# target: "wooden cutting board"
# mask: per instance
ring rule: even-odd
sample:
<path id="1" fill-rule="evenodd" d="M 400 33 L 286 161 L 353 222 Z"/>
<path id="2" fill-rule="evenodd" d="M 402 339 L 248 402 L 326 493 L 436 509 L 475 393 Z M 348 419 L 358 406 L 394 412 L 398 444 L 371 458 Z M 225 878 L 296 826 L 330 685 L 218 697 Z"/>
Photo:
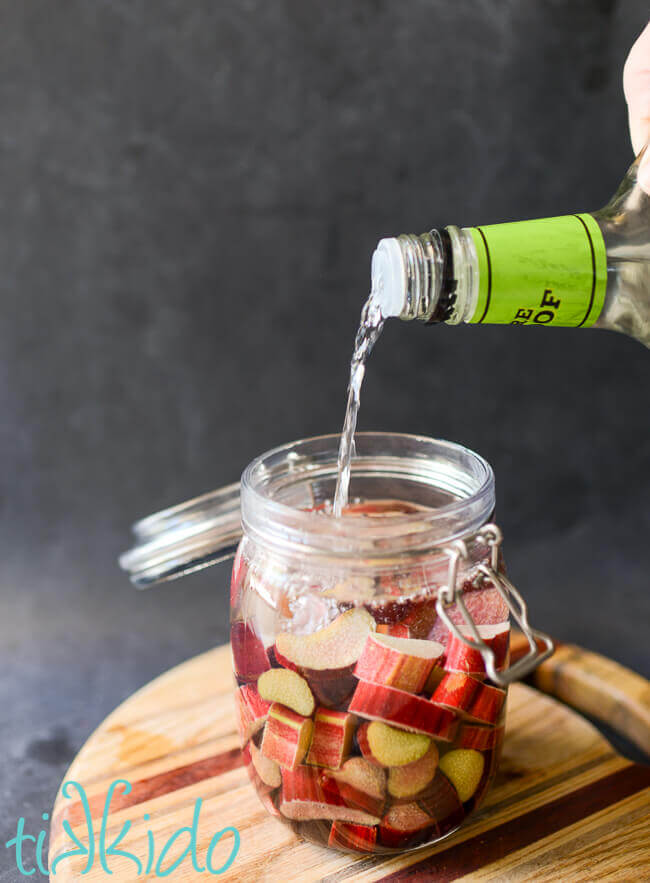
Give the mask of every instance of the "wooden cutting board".
<path id="1" fill-rule="evenodd" d="M 462 830 L 437 845 L 397 857 L 357 858 L 306 843 L 263 810 L 249 781 L 239 753 L 233 706 L 229 647 L 220 647 L 167 672 L 127 700 L 108 717 L 79 752 L 64 780 L 82 784 L 96 844 L 111 782 L 125 778 L 133 787 L 128 795 L 116 790 L 106 815 L 106 842 L 113 841 L 128 820 L 131 825 L 118 847 L 140 857 L 144 869 L 139 876 L 131 858 L 109 857 L 113 881 L 155 880 L 155 861 L 169 838 L 182 827 L 190 826 L 200 798 L 197 853 L 201 869 L 212 836 L 231 825 L 240 831 L 240 848 L 231 866 L 219 879 L 245 881 L 439 880 L 558 881 L 650 881 L 650 768 L 622 758 L 587 720 L 552 695 L 606 722 L 650 755 L 650 682 L 602 657 L 565 644 L 538 670 L 533 687 L 515 683 L 509 693 L 506 740 L 499 774 L 481 809 Z M 60 790 L 52 816 L 49 865 L 73 846 L 66 827 L 86 846 L 90 840 L 80 791 L 69 785 L 67 798 Z M 51 880 L 109 880 L 96 854 L 90 871 L 81 877 L 89 859 L 85 855 L 60 861 Z M 190 856 L 168 878 L 177 881 L 207 881 L 214 876 L 193 869 Z M 212 868 L 225 863 L 234 845 L 233 834 L 226 833 L 213 851 Z M 182 853 L 191 836 L 187 832 L 168 853 L 163 870 Z M 146 872 L 152 842 L 155 859 L 151 871 Z M 515 638 L 513 654 L 521 649 Z"/>

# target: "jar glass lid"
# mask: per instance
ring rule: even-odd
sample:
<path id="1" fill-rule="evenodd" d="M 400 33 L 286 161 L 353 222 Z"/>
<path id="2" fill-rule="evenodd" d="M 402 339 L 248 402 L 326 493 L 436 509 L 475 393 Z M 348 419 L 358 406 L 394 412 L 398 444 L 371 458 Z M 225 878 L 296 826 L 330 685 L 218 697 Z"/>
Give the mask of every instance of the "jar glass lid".
<path id="1" fill-rule="evenodd" d="M 148 516 L 135 523 L 132 529 L 136 539 L 133 547 L 119 557 L 119 564 L 129 575 L 132 582 L 139 588 L 146 588 L 156 583 L 173 579 L 200 570 L 234 555 L 242 533 L 240 509 L 240 486 L 237 482 Z"/>

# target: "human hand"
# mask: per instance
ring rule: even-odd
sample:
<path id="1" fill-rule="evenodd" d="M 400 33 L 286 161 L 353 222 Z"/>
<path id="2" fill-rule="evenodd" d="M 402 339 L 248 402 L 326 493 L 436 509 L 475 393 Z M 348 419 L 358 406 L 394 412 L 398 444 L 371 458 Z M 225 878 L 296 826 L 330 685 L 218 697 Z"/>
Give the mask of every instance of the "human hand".
<path id="1" fill-rule="evenodd" d="M 628 107 L 630 134 L 635 155 L 639 154 L 650 138 L 650 24 L 648 24 L 631 49 L 624 67 L 623 78 L 624 92 Z M 650 149 L 645 155 L 637 173 L 637 182 L 650 195 Z"/>

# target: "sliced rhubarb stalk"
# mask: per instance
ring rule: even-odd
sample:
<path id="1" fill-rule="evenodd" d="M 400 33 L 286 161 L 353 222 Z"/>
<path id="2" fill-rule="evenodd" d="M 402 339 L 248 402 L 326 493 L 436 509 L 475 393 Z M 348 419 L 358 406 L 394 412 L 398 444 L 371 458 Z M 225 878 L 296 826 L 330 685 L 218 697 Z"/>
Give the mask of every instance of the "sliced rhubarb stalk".
<path id="1" fill-rule="evenodd" d="M 388 686 L 360 681 L 350 702 L 348 710 L 362 717 L 377 721 L 382 721 L 411 732 L 432 735 L 440 739 L 451 741 L 455 732 L 456 722 L 455 715 L 426 699 Z"/>
<path id="2" fill-rule="evenodd" d="M 481 681 L 467 674 L 459 672 L 450 672 L 445 676 L 432 695 L 432 703 L 442 708 L 455 711 L 467 720 L 494 725 L 504 704 L 506 695 L 505 691 L 485 684 Z"/>
<path id="3" fill-rule="evenodd" d="M 446 673 L 446 671 L 441 664 L 437 664 L 432 670 L 428 678 L 423 691 L 427 695 L 431 695 L 435 690 L 442 680 Z M 441 660 L 442 664 L 444 662 L 444 655 Z"/>
<path id="4" fill-rule="evenodd" d="M 470 616 L 477 625 L 496 624 L 506 621 L 509 613 L 507 605 L 497 589 L 488 587 L 477 589 L 470 588 L 471 584 L 467 583 L 467 588 L 463 587 L 463 600 Z M 438 641 L 446 647 L 450 634 L 449 630 L 442 620 L 437 620 L 428 635 L 429 639 Z M 465 618 L 455 602 L 445 610 L 455 625 L 465 625 Z"/>
<path id="5" fill-rule="evenodd" d="M 341 669 L 356 663 L 362 651 L 368 634 L 375 629 L 375 621 L 364 608 L 352 608 L 340 615 L 326 627 L 308 635 L 297 635 L 283 632 L 277 636 L 276 646 L 280 654 L 299 667 L 321 671 L 329 669 Z"/>
<path id="6" fill-rule="evenodd" d="M 286 769 L 292 769 L 301 763 L 307 752 L 312 734 L 313 724 L 310 718 L 304 717 L 281 704 L 275 703 L 270 707 L 261 745 L 261 753 L 266 757 L 274 761 Z"/>
<path id="7" fill-rule="evenodd" d="M 503 740 L 505 729 L 503 726 L 499 727 L 486 726 L 467 724 L 463 724 L 458 742 L 458 747 L 465 748 L 470 748 L 482 751 L 493 748 L 501 744 Z"/>
<path id="8" fill-rule="evenodd" d="M 255 685 L 245 685 L 240 687 L 235 695 L 235 700 L 238 713 L 238 727 L 242 744 L 247 743 L 250 738 L 261 729 L 267 717 L 271 704 L 260 696 Z"/>
<path id="9" fill-rule="evenodd" d="M 276 645 L 269 649 L 269 658 L 273 667 L 282 667 L 299 672 L 298 667 L 291 662 L 279 652 Z"/>
<path id="10" fill-rule="evenodd" d="M 385 623 L 381 623 L 377 625 L 377 633 L 380 634 L 389 635 L 394 637 L 407 638 L 409 637 L 409 626 L 401 622 L 389 624 Z"/>
<path id="11" fill-rule="evenodd" d="M 389 770 L 387 787 L 390 795 L 396 798 L 409 798 L 414 797 L 430 784 L 434 777 L 438 766 L 439 756 L 437 746 L 433 742 L 424 756 L 412 763 L 402 766 L 393 767 Z"/>
<path id="12" fill-rule="evenodd" d="M 459 826 L 465 815 L 465 811 L 455 788 L 442 772 L 438 770 L 429 786 L 417 796 L 417 804 L 435 820 L 438 826 L 440 835 L 445 834 Z"/>
<path id="13" fill-rule="evenodd" d="M 374 765 L 381 767 L 382 765 L 372 752 L 368 739 L 368 730 L 371 725 L 369 722 L 363 722 L 357 729 L 355 737 L 358 747 L 364 759 L 365 759 Z"/>
<path id="14" fill-rule="evenodd" d="M 282 782 L 280 767 L 274 760 L 264 756 L 254 743 L 250 742 L 250 753 L 253 765 L 263 783 L 271 788 L 275 788 L 280 786 Z"/>
<path id="15" fill-rule="evenodd" d="M 484 771 L 485 759 L 481 752 L 471 749 L 455 749 L 446 753 L 440 760 L 440 769 L 454 786 L 461 802 L 465 803 L 473 796 L 477 789 Z"/>
<path id="16" fill-rule="evenodd" d="M 354 672 L 357 678 L 374 683 L 387 685 L 412 693 L 417 693 L 422 690 L 432 669 L 443 655 L 444 649 L 439 643 L 377 634 L 370 634 L 367 640 Z"/>
<path id="17" fill-rule="evenodd" d="M 236 676 L 240 681 L 254 682 L 264 672 L 271 668 L 270 662 L 262 642 L 249 622 L 237 621 L 231 625 L 231 644 L 233 659 L 233 668 Z"/>
<path id="18" fill-rule="evenodd" d="M 321 780 L 325 791 L 330 790 L 330 781 L 334 782 L 339 793 L 348 804 L 366 811 L 374 815 L 380 816 L 384 808 L 386 793 L 386 776 L 382 769 L 359 757 L 354 757 L 346 761 L 340 770 L 324 773 Z"/>
<path id="19" fill-rule="evenodd" d="M 383 818 L 380 827 L 380 837 L 383 845 L 393 848 L 402 848 L 429 839 L 433 839 L 437 834 L 436 823 L 416 802 L 394 805 Z"/>
<path id="20" fill-rule="evenodd" d="M 303 716 L 308 717 L 314 712 L 315 704 L 313 695 L 306 680 L 297 673 L 288 669 L 276 669 L 267 670 L 259 677 L 257 685 L 260 696 L 268 701 L 282 704 Z"/>
<path id="21" fill-rule="evenodd" d="M 374 852 L 377 839 L 377 826 L 358 825 L 342 822 L 334 821 L 331 828 L 328 843 L 330 847 L 357 852 L 368 853 Z"/>
<path id="22" fill-rule="evenodd" d="M 459 671 L 476 675 L 485 675 L 485 666 L 480 652 L 468 646 L 454 635 L 450 634 L 446 652 L 445 669 L 449 671 Z M 480 637 L 495 654 L 495 669 L 502 670 L 507 664 L 508 660 L 510 633 L 510 626 L 509 621 L 497 624 L 480 625 L 476 627 Z M 471 632 L 467 627 L 460 626 L 461 632 L 473 640 Z"/>
<path id="23" fill-rule="evenodd" d="M 374 721 L 369 726 L 367 736 L 372 755 L 384 766 L 389 767 L 403 766 L 417 761 L 425 755 L 430 748 L 431 740 L 428 736 L 396 729 L 380 721 Z"/>
<path id="24" fill-rule="evenodd" d="M 357 681 L 353 674 L 354 667 L 352 665 L 341 669 L 324 670 L 306 669 L 301 670 L 303 675 L 308 681 L 311 689 L 319 704 L 329 707 L 347 705 L 349 699 L 354 691 Z"/>
<path id="25" fill-rule="evenodd" d="M 318 708 L 315 713 L 313 734 L 309 751 L 305 762 L 309 764 L 334 769 L 338 769 L 349 754 L 356 722 L 356 717 L 346 712 L 336 711 L 325 708 Z"/>
<path id="26" fill-rule="evenodd" d="M 295 770 L 283 772 L 280 812 L 287 818 L 299 821 L 317 819 L 337 820 L 374 826 L 380 819 L 360 809 L 348 806 L 343 798 L 334 786 L 330 787 L 326 793 L 322 786 L 319 771 L 313 767 L 299 766 Z"/>

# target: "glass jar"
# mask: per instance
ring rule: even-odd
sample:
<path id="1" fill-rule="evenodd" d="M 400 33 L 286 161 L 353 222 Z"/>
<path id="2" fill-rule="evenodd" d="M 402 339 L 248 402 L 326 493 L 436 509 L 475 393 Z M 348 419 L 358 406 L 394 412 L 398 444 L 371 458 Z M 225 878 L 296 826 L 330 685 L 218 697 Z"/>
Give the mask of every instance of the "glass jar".
<path id="1" fill-rule="evenodd" d="M 485 527 L 494 510 L 494 476 L 485 460 L 461 446 L 416 436 L 362 433 L 357 436 L 349 507 L 339 520 L 327 513 L 336 481 L 338 436 L 320 437 L 285 446 L 255 460 L 244 473 L 241 486 L 243 535 L 233 570 L 231 594 L 231 634 L 239 731 L 249 774 L 266 808 L 308 840 L 352 852 L 391 853 L 431 843 L 457 829 L 482 801 L 494 777 L 503 739 L 507 688 L 500 674 L 509 664 L 509 607 L 502 591 L 490 577 L 500 535 Z M 480 652 L 463 641 L 452 634 L 439 613 L 441 590 L 449 584 L 450 571 L 481 638 L 494 655 L 492 679 Z M 457 601 L 449 597 L 444 613 L 456 625 L 465 622 Z"/>
<path id="2" fill-rule="evenodd" d="M 499 529 L 489 523 L 494 510 L 494 475 L 485 459 L 459 445 L 418 436 L 384 433 L 357 433 L 348 507 L 340 519 L 330 514 L 337 473 L 338 434 L 308 439 L 275 449 L 251 462 L 241 478 L 241 538 L 234 562 L 231 586 L 231 632 L 238 728 L 248 773 L 266 810 L 310 841 L 355 853 L 394 853 L 434 842 L 457 829 L 481 803 L 494 778 L 502 745 L 508 683 L 553 652 L 550 640 L 528 626 L 524 602 L 503 574 Z M 204 567 L 228 555 L 240 533 L 238 488 L 232 486 L 141 521 L 136 527 L 138 545 L 120 561 L 140 586 Z M 509 667 L 510 614 L 529 638 L 530 653 Z"/>

